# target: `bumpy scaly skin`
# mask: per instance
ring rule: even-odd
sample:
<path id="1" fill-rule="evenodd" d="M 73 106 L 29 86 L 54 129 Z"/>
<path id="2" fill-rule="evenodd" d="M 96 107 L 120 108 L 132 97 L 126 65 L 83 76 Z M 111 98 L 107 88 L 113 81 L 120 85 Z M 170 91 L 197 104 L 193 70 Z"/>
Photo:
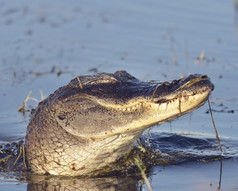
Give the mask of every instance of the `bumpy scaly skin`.
<path id="1" fill-rule="evenodd" d="M 96 76 L 86 76 L 73 79 L 70 84 L 59 89 L 39 104 L 35 111 L 32 112 L 32 117 L 27 129 L 26 140 L 26 156 L 29 169 L 41 174 L 48 173 L 55 175 L 95 175 L 95 172 L 118 159 L 129 150 L 137 139 L 147 127 L 157 124 L 176 118 L 197 108 L 204 104 L 214 87 L 206 76 L 190 76 L 184 80 L 174 81 L 170 84 L 166 82 L 161 84 L 140 81 L 122 70 L 113 74 L 103 74 Z"/>
<path id="2" fill-rule="evenodd" d="M 36 109 L 28 126 L 26 137 L 26 154 L 29 168 L 36 172 L 41 174 L 48 173 L 56 175 L 88 175 L 93 174 L 94 171 L 100 169 L 106 165 L 112 163 L 129 150 L 134 142 L 142 133 L 141 129 L 113 135 L 102 137 L 96 137 L 92 136 L 88 138 L 72 135 L 74 134 L 69 133 L 62 128 L 57 121 L 57 112 L 64 103 L 59 101 L 55 104 L 52 105 L 51 103 L 57 93 L 52 95 L 46 100 L 40 103 Z M 130 115 L 119 112 L 115 110 L 110 111 L 104 111 L 106 108 L 98 108 L 103 112 L 110 113 L 107 118 L 102 118 L 101 123 L 105 121 L 109 123 L 111 117 L 116 115 L 118 123 L 125 118 L 129 119 L 132 118 L 137 119 L 134 115 Z M 64 108 L 64 112 L 74 113 L 74 112 L 86 110 L 89 108 L 98 109 L 93 107 L 89 102 L 78 105 L 73 105 L 74 108 Z M 88 118 L 93 118 L 94 116 L 89 115 Z M 101 121 L 97 121 L 98 124 Z"/>
<path id="3" fill-rule="evenodd" d="M 134 131 L 127 134 L 119 134 L 112 136 L 101 138 L 96 138 L 92 137 L 89 139 L 82 138 L 71 134 L 64 130 L 56 121 L 54 115 L 55 111 L 48 106 L 47 100 L 39 104 L 35 114 L 28 127 L 26 138 L 26 144 L 27 158 L 30 168 L 37 173 L 48 173 L 58 175 L 85 175 L 92 174 L 92 172 L 114 161 L 120 157 L 122 153 L 126 153 L 130 149 L 130 145 L 137 139 L 142 132 L 140 131 Z M 40 112 L 40 115 L 37 113 Z"/>

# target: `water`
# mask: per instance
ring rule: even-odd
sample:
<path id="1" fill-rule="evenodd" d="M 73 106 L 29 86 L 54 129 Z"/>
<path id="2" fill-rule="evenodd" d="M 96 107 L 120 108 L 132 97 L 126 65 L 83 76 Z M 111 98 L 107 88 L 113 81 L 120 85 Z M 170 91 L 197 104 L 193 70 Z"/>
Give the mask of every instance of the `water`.
<path id="1" fill-rule="evenodd" d="M 0 1 L 0 94 L 0 142 L 25 138 L 24 137 L 29 118 L 29 112 L 24 116 L 16 111 L 31 90 L 34 98 L 40 99 L 39 89 L 43 90 L 44 94 L 48 95 L 61 86 L 67 84 L 75 75 L 92 74 L 96 71 L 101 72 L 112 72 L 122 69 L 127 71 L 141 80 L 170 80 L 191 73 L 198 73 L 207 74 L 215 85 L 215 89 L 211 98 L 215 121 L 225 151 L 224 156 L 232 159 L 222 159 L 222 169 L 219 160 L 211 162 L 198 161 L 193 158 L 189 161 L 175 165 L 157 166 L 153 168 L 149 178 L 154 190 L 217 190 L 220 181 L 220 190 L 237 190 L 238 173 L 237 168 L 238 102 L 237 92 L 238 46 L 238 1 L 190 1 L 186 0 L 176 1 L 137 0 L 125 1 L 69 1 L 16 1 Z M 163 143 L 168 143 L 172 150 L 194 155 L 201 158 L 211 155 L 220 156 L 219 151 L 205 147 L 211 145 L 217 145 L 210 117 L 206 112 L 209 106 L 205 106 L 194 112 L 179 119 L 152 129 L 152 135 L 158 133 L 161 138 L 167 137 L 168 142 L 164 140 L 159 142 L 163 149 Z M 27 185 L 24 174 L 1 174 L 0 190 L 27 190 Z M 124 177 L 119 179 L 112 177 L 102 180 L 127 186 L 121 188 L 139 189 L 140 183 L 134 178 L 129 181 Z M 206 145 L 199 150 L 192 143 L 195 138 L 197 142 L 205 140 Z M 170 138 L 174 136 L 189 144 L 185 147 Z M 72 183 L 72 179 L 62 182 L 47 178 L 52 182 L 63 184 Z M 28 103 L 28 107 L 34 107 L 37 103 L 33 101 Z M 49 72 L 37 77 L 33 75 L 40 72 Z M 90 180 L 86 180 L 84 185 L 91 185 Z M 204 59 L 198 59 L 204 51 Z M 141 188 L 147 190 L 146 184 Z M 58 77 L 57 72 L 63 72 Z M 45 184 L 44 177 L 41 184 Z M 92 182 L 98 182 L 95 178 Z M 53 66 L 55 70 L 51 73 Z"/>

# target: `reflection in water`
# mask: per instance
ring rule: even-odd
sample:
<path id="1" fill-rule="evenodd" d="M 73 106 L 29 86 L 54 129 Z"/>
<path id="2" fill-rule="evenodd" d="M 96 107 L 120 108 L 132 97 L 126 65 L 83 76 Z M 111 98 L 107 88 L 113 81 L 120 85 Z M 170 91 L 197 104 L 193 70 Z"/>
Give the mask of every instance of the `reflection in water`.
<path id="1" fill-rule="evenodd" d="M 85 191 L 83 190 L 92 191 L 97 191 L 101 190 L 106 191 L 126 191 L 128 190 L 133 191 L 137 191 L 141 190 L 141 186 L 139 182 L 139 178 L 137 177 L 115 177 L 93 178 L 88 178 L 82 179 L 74 177 L 69 177 L 63 178 L 65 177 L 46 176 L 32 175 L 28 175 L 27 182 L 29 182 L 27 188 L 28 191 L 49 191 L 53 190 L 56 191 L 67 190 L 69 191 L 74 190 Z M 221 181 L 222 183 L 222 160 L 220 160 L 220 165 L 217 169 L 220 167 L 219 174 L 218 182 L 217 191 L 220 191 L 222 188 Z"/>
<path id="2" fill-rule="evenodd" d="M 221 187 L 222 173 L 222 160 L 220 160 L 220 170 L 219 183 L 217 190 L 220 191 Z"/>
<path id="3" fill-rule="evenodd" d="M 39 176 L 35 175 L 30 177 L 27 189 L 29 191 L 59 191 L 64 190 L 71 191 L 75 190 L 84 191 L 125 191 L 129 190 L 132 191 L 136 191 L 139 189 L 138 186 L 138 180 L 128 177 L 118 177 L 98 178 L 91 179 L 91 178 L 84 179 L 70 178 L 66 178 L 50 176 Z"/>

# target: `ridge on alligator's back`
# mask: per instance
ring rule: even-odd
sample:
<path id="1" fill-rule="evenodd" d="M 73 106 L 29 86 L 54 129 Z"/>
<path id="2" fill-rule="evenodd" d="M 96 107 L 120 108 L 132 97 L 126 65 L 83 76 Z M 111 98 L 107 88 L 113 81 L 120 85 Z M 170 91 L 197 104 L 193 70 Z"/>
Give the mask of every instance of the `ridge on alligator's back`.
<path id="1" fill-rule="evenodd" d="M 124 71 L 118 71 L 113 74 L 107 73 L 103 73 L 92 76 L 79 76 L 75 78 L 67 85 L 60 88 L 39 104 L 32 114 L 25 138 L 25 157 L 28 170 L 41 174 L 66 175 L 74 176 L 79 175 L 85 175 L 92 176 L 101 172 L 107 167 L 122 157 L 131 150 L 137 140 L 145 130 L 154 125 L 169 121 L 194 110 L 203 105 L 207 100 L 214 87 L 209 78 L 205 75 L 191 75 L 186 78 L 161 83 L 155 82 L 142 82 Z"/>

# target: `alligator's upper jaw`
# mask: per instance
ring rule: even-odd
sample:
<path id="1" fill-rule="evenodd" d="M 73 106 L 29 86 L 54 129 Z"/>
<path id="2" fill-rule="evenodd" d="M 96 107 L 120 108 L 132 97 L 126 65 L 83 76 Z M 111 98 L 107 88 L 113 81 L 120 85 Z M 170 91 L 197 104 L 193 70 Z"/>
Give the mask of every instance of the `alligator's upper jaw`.
<path id="1" fill-rule="evenodd" d="M 137 81 L 127 84 L 118 85 L 118 87 L 112 88 L 104 89 L 104 91 L 108 91 L 108 89 L 112 89 L 109 95 L 105 100 L 105 95 L 101 97 L 96 97 L 92 98 L 101 105 L 108 108 L 111 108 L 123 111 L 132 111 L 139 108 L 143 104 L 144 108 L 147 104 L 151 106 L 153 105 L 159 108 L 160 106 L 163 108 L 164 112 L 167 111 L 168 107 L 172 107 L 174 105 L 182 111 L 192 108 L 192 105 L 200 105 L 200 102 L 206 101 L 206 99 L 211 92 L 214 88 L 214 86 L 206 75 L 195 74 L 179 80 L 173 80 L 170 84 L 169 82 L 157 83 L 143 82 Z M 128 86 L 125 88 L 120 88 L 120 86 Z M 179 100 L 179 105 L 175 102 Z M 117 93 L 114 93 L 116 89 Z"/>
<path id="2" fill-rule="evenodd" d="M 194 74 L 196 75 L 191 75 L 186 78 L 181 79 L 177 80 L 173 80 L 171 83 L 167 82 L 160 83 L 150 82 L 142 82 L 135 79 L 128 81 L 123 81 L 116 85 L 112 84 L 107 84 L 108 86 L 104 85 L 103 89 L 99 91 L 98 90 L 92 90 L 99 93 L 93 98 L 101 105 L 112 108 L 116 108 L 124 110 L 130 108 L 129 110 L 135 108 L 138 104 L 147 102 L 156 103 L 160 103 L 169 102 L 178 97 L 185 96 L 189 96 L 202 93 L 201 92 L 207 91 L 211 92 L 214 88 L 214 85 L 211 83 L 209 78 L 205 75 Z"/>

